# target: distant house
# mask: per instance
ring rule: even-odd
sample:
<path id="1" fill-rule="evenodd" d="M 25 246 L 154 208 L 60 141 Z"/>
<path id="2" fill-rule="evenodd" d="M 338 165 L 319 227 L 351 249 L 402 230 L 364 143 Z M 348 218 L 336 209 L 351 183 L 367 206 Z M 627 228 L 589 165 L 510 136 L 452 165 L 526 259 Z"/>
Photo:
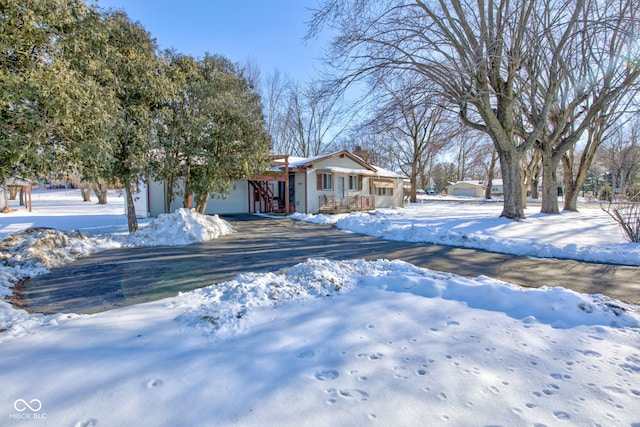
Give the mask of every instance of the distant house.
<path id="1" fill-rule="evenodd" d="M 371 165 L 355 154 L 344 150 L 329 154 L 308 158 L 301 158 L 285 156 L 276 156 L 270 169 L 259 175 L 246 180 L 234 181 L 230 192 L 226 198 L 214 196 L 208 201 L 206 214 L 271 213 L 334 213 L 369 210 L 403 206 L 403 176 Z M 142 216 L 156 216 L 161 213 L 172 212 L 183 206 L 183 198 L 175 197 L 171 206 L 167 206 L 166 183 L 150 181 L 138 197 L 136 211 Z"/>
<path id="2" fill-rule="evenodd" d="M 457 196 L 481 198 L 485 196 L 485 190 L 487 183 L 486 181 L 476 180 L 465 180 L 452 183 L 446 187 L 448 195 Z M 502 196 L 504 193 L 502 179 L 494 179 L 492 183 L 491 196 Z"/>

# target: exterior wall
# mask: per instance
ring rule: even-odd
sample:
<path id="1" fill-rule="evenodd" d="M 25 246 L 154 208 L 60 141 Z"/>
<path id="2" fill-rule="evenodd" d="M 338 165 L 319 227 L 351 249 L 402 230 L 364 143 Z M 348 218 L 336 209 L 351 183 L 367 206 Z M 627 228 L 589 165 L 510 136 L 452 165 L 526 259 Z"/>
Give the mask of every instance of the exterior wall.
<path id="1" fill-rule="evenodd" d="M 337 167 L 349 169 L 365 169 L 362 165 L 354 161 L 350 158 L 345 156 L 344 157 L 336 156 L 328 158 L 318 161 L 313 164 L 313 169 L 320 169 L 333 167 Z"/>
<path id="2" fill-rule="evenodd" d="M 228 197 L 224 199 L 215 194 L 212 195 L 209 200 L 205 212 L 207 214 L 230 214 L 249 213 L 249 207 L 248 197 L 249 193 L 247 180 L 239 180 L 237 181 L 233 181 Z M 172 212 L 179 208 L 183 207 L 184 198 L 180 195 L 175 195 L 172 205 Z"/>
<path id="3" fill-rule="evenodd" d="M 318 174 L 316 170 L 311 170 L 307 175 L 307 182 L 308 180 L 307 189 L 307 208 L 306 213 L 318 213 L 320 206 L 320 196 L 326 195 L 329 196 L 333 196 L 333 190 L 328 190 L 326 191 L 322 190 L 318 191 L 316 183 Z"/>
<path id="4" fill-rule="evenodd" d="M 503 185 L 493 185 L 492 187 L 491 194 L 495 196 L 502 196 L 504 193 Z"/>
<path id="5" fill-rule="evenodd" d="M 223 199 L 218 195 L 215 194 L 210 197 L 205 212 L 207 214 L 232 214 L 245 213 L 249 212 L 249 195 L 248 182 L 245 180 L 239 180 L 237 181 L 233 181 L 227 197 Z"/>
<path id="6" fill-rule="evenodd" d="M 147 184 L 148 188 L 147 188 L 149 199 L 149 215 L 153 217 L 157 217 L 160 213 L 168 213 L 168 208 L 166 204 L 166 184 L 164 181 L 160 182 L 160 181 L 149 180 Z"/>
<path id="7" fill-rule="evenodd" d="M 133 195 L 134 199 L 135 214 L 137 218 L 145 218 L 150 215 L 149 208 L 148 187 L 140 184 L 139 188 L 139 192 Z"/>
<path id="8" fill-rule="evenodd" d="M 371 208 L 403 207 L 403 182 L 401 178 L 377 176 L 365 166 L 347 156 L 335 155 L 313 163 L 312 168 L 290 174 L 293 178 L 291 182 L 293 187 L 295 212 L 304 213 L 317 213 L 321 206 L 321 197 L 336 198 L 360 196 L 373 196 L 373 200 L 365 198 L 359 199 L 365 209 L 369 209 L 369 203 L 373 204 Z M 253 190 L 246 180 L 234 181 L 228 197 L 224 200 L 215 195 L 209 200 L 206 210 L 206 214 L 234 214 L 258 211 L 260 206 L 253 202 Z M 166 184 L 162 182 L 152 182 L 148 184 L 149 208 L 151 216 L 156 216 L 161 213 L 174 211 L 183 206 L 182 194 L 176 194 L 171 206 L 166 206 Z M 377 195 L 377 191 L 373 183 L 378 180 L 394 184 L 393 195 Z M 332 174 L 332 188 L 328 190 L 318 190 L 318 176 L 323 173 Z M 363 184 L 356 189 L 349 189 L 349 176 L 358 176 Z M 274 195 L 278 197 L 278 182 L 274 181 L 269 183 Z"/>
<path id="9" fill-rule="evenodd" d="M 369 188 L 369 181 L 372 177 L 355 173 L 330 170 L 333 168 L 340 168 L 358 170 L 362 170 L 365 168 L 360 164 L 347 157 L 334 156 L 330 158 L 314 163 L 314 167 L 310 172 L 307 177 L 308 200 L 307 213 L 317 213 L 320 208 L 320 200 L 322 196 L 333 197 L 340 197 L 367 196 L 371 195 Z M 325 173 L 332 174 L 332 189 L 328 190 L 318 190 L 317 184 L 318 176 Z M 361 189 L 349 189 L 349 176 L 362 176 L 362 185 Z M 296 186 L 296 197 L 298 197 L 298 189 Z"/>
<path id="10" fill-rule="evenodd" d="M 404 207 L 404 201 L 403 199 L 404 195 L 404 188 L 403 181 L 398 178 L 385 178 L 387 179 L 382 178 L 379 180 L 391 181 L 395 186 L 393 189 L 393 195 L 377 195 L 377 189 L 374 193 L 375 197 L 375 208 L 389 208 Z"/>
<path id="11" fill-rule="evenodd" d="M 375 198 L 375 205 L 376 209 L 381 208 L 396 208 L 404 206 L 404 180 L 398 178 L 371 177 L 369 183 L 370 183 L 369 187 L 371 192 Z M 375 182 L 383 182 L 387 184 L 393 184 L 394 187 L 381 191 L 375 184 Z M 383 194 L 386 192 L 390 193 L 392 194 Z"/>
<path id="12" fill-rule="evenodd" d="M 461 195 L 475 197 L 483 197 L 483 187 L 465 183 L 457 183 L 446 187 L 449 195 Z"/>

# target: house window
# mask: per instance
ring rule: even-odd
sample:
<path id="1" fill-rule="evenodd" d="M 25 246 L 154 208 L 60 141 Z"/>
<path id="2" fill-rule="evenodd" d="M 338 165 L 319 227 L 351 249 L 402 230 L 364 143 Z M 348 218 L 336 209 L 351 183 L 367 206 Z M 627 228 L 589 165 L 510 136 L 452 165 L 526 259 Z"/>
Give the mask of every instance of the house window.
<path id="1" fill-rule="evenodd" d="M 354 175 L 350 175 L 349 178 L 349 190 L 359 190 L 359 184 L 358 186 L 359 180 L 359 176 Z"/>
<path id="2" fill-rule="evenodd" d="M 322 174 L 322 189 L 325 190 L 331 190 L 332 188 L 332 174 Z"/>
<path id="3" fill-rule="evenodd" d="M 392 196 L 393 194 L 393 189 L 389 188 L 382 187 L 377 187 L 377 195 L 380 196 Z"/>

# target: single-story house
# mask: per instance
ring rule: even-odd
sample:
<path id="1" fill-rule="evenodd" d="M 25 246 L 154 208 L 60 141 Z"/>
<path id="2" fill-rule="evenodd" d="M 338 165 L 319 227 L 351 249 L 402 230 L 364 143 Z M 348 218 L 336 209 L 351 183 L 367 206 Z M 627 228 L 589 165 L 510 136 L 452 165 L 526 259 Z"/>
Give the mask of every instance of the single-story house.
<path id="1" fill-rule="evenodd" d="M 272 167 L 260 175 L 244 180 L 233 181 L 231 191 L 225 199 L 213 194 L 207 205 L 206 214 L 268 213 L 332 213 L 360 211 L 403 206 L 403 176 L 371 165 L 355 154 L 343 150 L 329 154 L 307 158 L 301 158 L 286 156 L 274 156 Z M 136 213 L 141 216 L 156 216 L 161 213 L 172 212 L 183 206 L 183 198 L 175 197 L 171 206 L 167 206 L 166 183 L 151 181 L 142 187 L 136 202 Z"/>
<path id="2" fill-rule="evenodd" d="M 463 181 L 459 181 L 455 183 L 451 183 L 446 188 L 448 195 L 455 196 L 461 196 L 481 198 L 485 197 L 485 190 L 487 183 L 486 181 L 478 180 L 467 180 Z M 491 196 L 502 196 L 504 193 L 502 179 L 493 179 L 492 183 Z"/>

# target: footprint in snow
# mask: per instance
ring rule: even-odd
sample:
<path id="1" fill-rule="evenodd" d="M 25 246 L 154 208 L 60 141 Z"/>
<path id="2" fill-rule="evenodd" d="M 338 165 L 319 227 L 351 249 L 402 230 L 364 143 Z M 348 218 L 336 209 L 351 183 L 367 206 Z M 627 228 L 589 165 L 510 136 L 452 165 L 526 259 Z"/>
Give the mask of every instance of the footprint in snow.
<path id="1" fill-rule="evenodd" d="M 97 420 L 93 418 L 90 419 L 79 421 L 73 426 L 75 427 L 93 427 L 97 426 Z"/>
<path id="2" fill-rule="evenodd" d="M 369 397 L 368 393 L 362 390 L 356 389 L 335 389 L 331 388 L 326 390 L 327 393 L 331 394 L 332 397 L 325 402 L 333 404 L 336 403 L 338 398 L 346 399 L 348 400 L 353 399 L 362 402 L 367 401 Z"/>
<path id="3" fill-rule="evenodd" d="M 567 420 L 571 419 L 570 415 L 567 413 L 563 411 L 556 411 L 552 414 L 559 420 Z"/>
<path id="4" fill-rule="evenodd" d="M 155 388 L 161 386 L 163 383 L 164 382 L 160 379 L 155 379 L 150 381 L 149 381 L 147 385 L 147 388 Z"/>
<path id="5" fill-rule="evenodd" d="M 319 371 L 315 374 L 315 378 L 321 381 L 329 380 L 337 378 L 339 376 L 339 372 L 335 370 L 321 370 L 323 371 Z"/>
<path id="6" fill-rule="evenodd" d="M 601 357 L 601 354 L 595 351 L 589 350 L 577 350 L 577 351 L 585 356 L 594 357 Z"/>
<path id="7" fill-rule="evenodd" d="M 315 356 L 315 352 L 311 350 L 304 350 L 306 351 L 302 351 L 296 356 L 300 359 L 305 359 L 312 358 Z"/>

